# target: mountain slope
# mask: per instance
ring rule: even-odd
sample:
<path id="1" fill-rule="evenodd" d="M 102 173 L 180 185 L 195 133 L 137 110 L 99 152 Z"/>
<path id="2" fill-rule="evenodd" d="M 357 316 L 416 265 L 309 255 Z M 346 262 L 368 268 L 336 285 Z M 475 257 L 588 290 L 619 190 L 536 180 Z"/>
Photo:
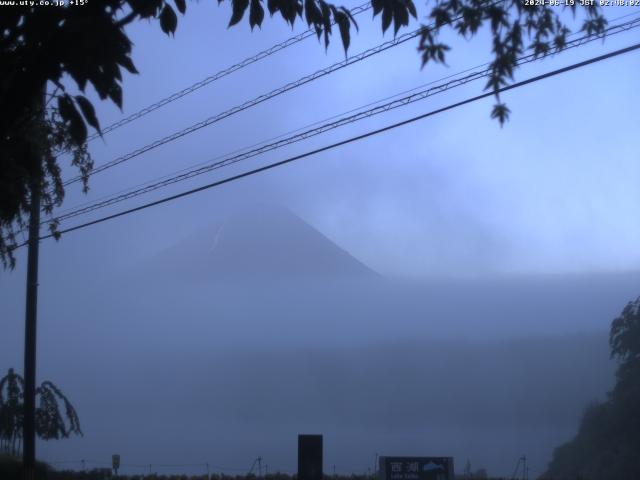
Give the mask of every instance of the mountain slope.
<path id="1" fill-rule="evenodd" d="M 287 209 L 269 205 L 257 205 L 236 212 L 202 230 L 155 256 L 143 268 L 150 274 L 172 276 L 187 280 L 207 280 L 226 279 L 230 277 L 249 278 L 310 277 L 372 277 L 377 276 L 372 270 Z"/>

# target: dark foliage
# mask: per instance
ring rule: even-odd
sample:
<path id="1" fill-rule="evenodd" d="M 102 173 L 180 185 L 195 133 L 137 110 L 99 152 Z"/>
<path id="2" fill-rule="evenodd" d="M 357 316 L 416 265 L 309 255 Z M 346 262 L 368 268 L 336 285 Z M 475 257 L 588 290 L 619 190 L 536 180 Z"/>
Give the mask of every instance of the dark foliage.
<path id="1" fill-rule="evenodd" d="M 134 475 L 119 475 L 115 477 L 109 468 L 92 469 L 85 471 L 63 470 L 56 470 L 44 464 L 39 465 L 40 472 L 39 477 L 43 480 L 107 480 L 117 478 L 121 480 L 296 480 L 298 476 L 284 473 L 276 473 L 258 477 L 254 475 L 226 475 L 212 474 L 210 478 L 205 475 L 188 475 L 182 474 L 160 475 L 156 474 Z M 324 480 L 377 480 L 378 476 L 366 475 L 324 475 Z M 19 464 L 17 460 L 6 462 L 11 465 L 12 471 L 8 470 L 0 456 L 0 474 L 7 472 L 11 473 L 18 472 Z M 469 477 L 463 477 L 467 480 L 506 480 L 508 479 L 473 475 Z M 0 477 L 4 480 L 23 480 L 20 476 L 5 475 Z"/>
<path id="2" fill-rule="evenodd" d="M 67 438 L 72 434 L 82 435 L 78 416 L 76 410 L 59 388 L 49 381 L 44 381 L 36 390 L 37 407 L 35 412 L 36 434 L 44 440 Z M 19 451 L 23 430 L 24 379 L 10 368 L 6 376 L 0 379 L 0 452 L 16 455 Z M 62 404 L 64 414 L 59 410 Z"/>
<path id="3" fill-rule="evenodd" d="M 79 169 L 86 192 L 88 175 L 94 165 L 85 145 L 89 127 L 100 133 L 100 125 L 93 106 L 82 94 L 90 84 L 102 100 L 108 100 L 123 107 L 122 72 L 138 73 L 131 59 L 132 43 L 123 29 L 132 22 L 141 19 L 157 20 L 160 29 L 168 35 L 174 35 L 178 27 L 178 13 L 183 14 L 188 10 L 186 0 L 103 0 L 87 3 L 81 8 L 3 7 L 0 19 L 0 186 L 0 258 L 5 268 L 15 266 L 13 251 L 18 244 L 16 234 L 25 229 L 32 187 L 41 190 L 45 214 L 63 202 L 64 193 L 57 156 L 61 152 L 70 152 L 72 164 Z M 541 54 L 554 47 L 562 48 L 570 30 L 560 19 L 561 10 L 553 6 L 526 7 L 521 0 L 437 0 L 427 18 L 435 23 L 435 28 L 423 26 L 419 47 L 424 65 L 431 61 L 444 63 L 449 47 L 437 39 L 442 28 L 452 28 L 462 36 L 471 37 L 485 24 L 489 25 L 493 36 L 493 53 L 492 74 L 487 87 L 496 92 L 513 78 L 516 58 L 527 46 Z M 293 27 L 298 17 L 314 30 L 327 48 L 336 26 L 345 52 L 350 44 L 351 26 L 358 27 L 348 9 L 319 0 L 229 0 L 231 9 L 229 27 L 246 18 L 252 29 L 263 24 L 266 8 L 271 16 L 278 14 Z M 413 0 L 371 0 L 374 16 L 380 16 L 383 32 L 393 25 L 394 34 L 418 15 Z M 602 32 L 606 23 L 597 7 L 574 7 L 574 15 L 580 9 L 586 12 L 582 29 L 593 34 Z M 508 118 L 509 110 L 499 99 L 491 115 L 502 123 Z M 69 93 L 61 81 L 66 74 L 76 83 L 77 91 Z M 56 223 L 54 218 L 50 226 L 55 235 Z"/>
<path id="4" fill-rule="evenodd" d="M 16 247 L 16 232 L 24 229 L 29 205 L 29 192 L 34 181 L 42 193 L 45 214 L 62 203 L 64 195 L 56 154 L 63 151 L 72 153 L 72 164 L 78 167 L 87 190 L 87 175 L 94 165 L 86 149 L 88 126 L 100 132 L 99 122 L 92 104 L 82 94 L 90 84 L 102 100 L 109 100 L 122 108 L 123 96 L 121 85 L 123 71 L 138 73 L 131 58 L 132 44 L 124 30 L 126 25 L 138 19 L 157 19 L 161 30 L 169 35 L 175 34 L 178 23 L 177 11 L 184 14 L 187 9 L 186 0 L 103 0 L 87 3 L 81 8 L 51 8 L 15 6 L 5 6 L 0 17 L 0 68 L 3 73 L 0 79 L 0 222 L 0 258 L 5 268 L 15 266 L 12 250 Z M 337 25 L 345 48 L 349 45 L 351 24 L 355 23 L 347 10 L 319 0 L 306 0 L 306 22 L 315 28 L 319 36 L 323 33 L 327 46 L 333 23 Z M 261 24 L 264 18 L 264 8 L 261 0 L 232 0 L 232 14 L 230 25 L 239 22 L 250 5 L 249 21 L 252 27 Z M 303 17 L 303 2 L 296 0 L 268 0 L 268 8 L 271 15 L 279 12 L 286 21 L 293 25 L 297 17 Z M 64 75 L 68 75 L 75 83 L 79 92 L 70 94 L 61 82 Z M 47 97 L 43 98 L 45 90 L 51 85 L 56 89 Z"/>
<path id="5" fill-rule="evenodd" d="M 449 46 L 438 41 L 438 35 L 443 28 L 449 28 L 465 38 L 469 38 L 476 34 L 481 27 L 488 25 L 492 36 L 492 52 L 494 56 L 490 66 L 491 74 L 485 88 L 490 89 L 496 93 L 497 102 L 494 106 L 491 117 L 499 120 L 501 125 L 507 120 L 510 112 L 506 105 L 500 101 L 498 90 L 512 81 L 518 57 L 527 49 L 532 50 L 536 56 L 544 54 L 552 49 L 561 50 L 565 47 L 567 35 L 572 32 L 561 18 L 563 10 L 548 4 L 544 6 L 530 5 L 521 0 L 437 0 L 429 15 L 435 25 L 435 29 L 423 27 L 419 49 L 422 55 L 423 65 L 431 61 L 444 63 Z M 602 34 L 607 23 L 597 5 L 578 7 L 580 1 L 569 7 L 575 17 L 579 8 L 585 13 L 581 29 L 588 34 Z"/>
<path id="6" fill-rule="evenodd" d="M 23 480 L 24 476 L 21 459 L 15 456 L 0 453 L 0 479 L 5 480 Z M 53 471 L 49 466 L 41 462 L 36 462 L 35 473 L 36 471 L 36 478 L 46 480 L 49 478 L 49 473 Z"/>
<path id="7" fill-rule="evenodd" d="M 578 433 L 573 440 L 557 448 L 554 453 L 553 459 L 546 474 L 546 478 L 567 478 L 632 480 L 640 478 L 640 397 L 640 297 L 626 306 L 619 317 L 612 322 L 610 337 L 611 356 L 619 361 L 619 365 L 616 375 L 617 381 L 606 402 L 589 406 L 584 413 Z"/>

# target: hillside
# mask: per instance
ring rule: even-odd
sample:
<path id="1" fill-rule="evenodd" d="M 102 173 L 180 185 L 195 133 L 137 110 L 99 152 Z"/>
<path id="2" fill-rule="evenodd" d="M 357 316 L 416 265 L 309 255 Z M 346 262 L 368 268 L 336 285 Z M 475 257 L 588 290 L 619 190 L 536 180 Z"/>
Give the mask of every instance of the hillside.
<path id="1" fill-rule="evenodd" d="M 208 226 L 146 261 L 142 268 L 144 275 L 163 276 L 177 280 L 210 282 L 231 279 L 242 280 L 259 278 L 268 279 L 291 277 L 322 278 L 332 277 L 351 278 L 371 277 L 376 275 L 372 270 L 286 208 L 273 205 L 260 204 L 234 211 L 213 222 Z"/>

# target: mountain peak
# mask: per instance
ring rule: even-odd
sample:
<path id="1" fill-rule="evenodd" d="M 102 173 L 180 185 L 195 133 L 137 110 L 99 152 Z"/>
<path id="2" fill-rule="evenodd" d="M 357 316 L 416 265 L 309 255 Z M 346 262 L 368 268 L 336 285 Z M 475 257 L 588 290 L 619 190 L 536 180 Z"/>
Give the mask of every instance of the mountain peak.
<path id="1" fill-rule="evenodd" d="M 151 261 L 149 265 L 155 274 L 178 276 L 186 279 L 209 280 L 233 277 L 245 278 L 266 277 L 333 277 L 340 278 L 377 276 L 372 270 L 289 210 L 278 205 L 259 204 L 238 209 L 157 255 Z"/>

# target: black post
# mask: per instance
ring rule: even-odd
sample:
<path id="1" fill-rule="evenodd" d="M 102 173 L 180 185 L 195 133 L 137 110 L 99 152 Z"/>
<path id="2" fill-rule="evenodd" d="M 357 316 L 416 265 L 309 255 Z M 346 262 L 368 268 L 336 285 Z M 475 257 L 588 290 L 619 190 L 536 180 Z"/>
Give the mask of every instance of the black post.
<path id="1" fill-rule="evenodd" d="M 40 212 L 41 206 L 42 159 L 43 142 L 45 142 L 43 129 L 46 87 L 42 86 L 41 94 L 37 98 L 35 104 L 34 134 L 35 139 L 34 157 L 27 160 L 32 162 L 33 175 L 30 187 L 30 205 L 26 297 L 24 360 L 24 402 L 23 435 L 23 467 L 25 480 L 35 480 L 35 436 L 36 366 L 36 345 L 38 273 Z"/>
<path id="2" fill-rule="evenodd" d="M 23 456 L 24 476 L 25 480 L 33 480 L 35 476 L 35 403 L 36 367 L 36 338 L 37 316 L 38 270 L 40 207 L 40 183 L 37 179 L 31 183 L 31 198 L 29 228 L 26 303 L 24 363 L 24 374 L 25 382 L 24 391 Z"/>
<path id="3" fill-rule="evenodd" d="M 298 469 L 297 480 L 322 480 L 323 474 L 323 435 L 304 435 L 302 434 L 298 436 Z"/>

